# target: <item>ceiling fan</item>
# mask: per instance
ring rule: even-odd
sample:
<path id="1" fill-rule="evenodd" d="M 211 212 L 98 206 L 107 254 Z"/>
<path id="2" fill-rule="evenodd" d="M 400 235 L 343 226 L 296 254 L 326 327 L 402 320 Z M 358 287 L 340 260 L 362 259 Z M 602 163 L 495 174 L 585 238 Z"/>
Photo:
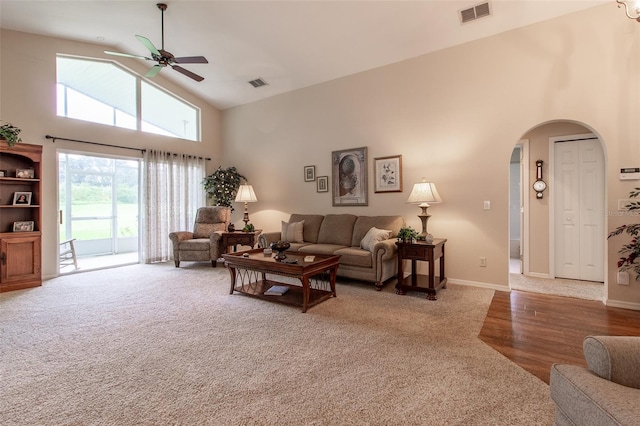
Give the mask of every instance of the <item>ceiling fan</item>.
<path id="1" fill-rule="evenodd" d="M 164 12 L 167 8 L 167 4 L 162 3 L 158 3 L 157 6 L 161 11 L 162 17 L 162 47 L 158 50 L 148 38 L 138 35 L 134 36 L 151 52 L 151 57 L 108 51 L 103 51 L 107 54 L 135 58 L 145 59 L 158 62 L 144 75 L 147 77 L 155 77 L 163 67 L 170 66 L 175 70 L 199 82 L 205 78 L 175 64 L 185 64 L 208 63 L 207 59 L 203 56 L 181 57 L 174 57 L 174 55 L 164 49 Z"/>

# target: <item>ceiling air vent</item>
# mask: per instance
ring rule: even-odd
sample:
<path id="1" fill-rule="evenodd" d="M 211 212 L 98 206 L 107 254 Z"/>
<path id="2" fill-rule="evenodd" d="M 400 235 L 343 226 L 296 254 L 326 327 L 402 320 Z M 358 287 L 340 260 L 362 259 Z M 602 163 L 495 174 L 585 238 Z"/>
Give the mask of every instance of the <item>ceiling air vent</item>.
<path id="1" fill-rule="evenodd" d="M 464 9 L 459 11 L 460 19 L 462 24 L 470 22 L 476 20 L 480 18 L 486 17 L 491 15 L 490 3 L 488 1 L 476 5 L 470 8 Z"/>
<path id="2" fill-rule="evenodd" d="M 250 84 L 255 88 L 261 87 L 269 84 L 264 80 L 262 78 L 259 78 L 249 81 L 249 85 Z"/>

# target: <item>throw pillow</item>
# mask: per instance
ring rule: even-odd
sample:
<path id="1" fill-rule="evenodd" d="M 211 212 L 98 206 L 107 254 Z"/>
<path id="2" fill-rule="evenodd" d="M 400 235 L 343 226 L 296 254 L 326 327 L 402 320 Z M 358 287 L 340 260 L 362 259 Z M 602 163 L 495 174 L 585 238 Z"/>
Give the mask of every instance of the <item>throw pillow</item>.
<path id="1" fill-rule="evenodd" d="M 360 247 L 367 250 L 372 252 L 376 244 L 377 243 L 390 238 L 391 233 L 392 231 L 388 230 L 384 230 L 372 227 L 365 235 L 361 241 Z"/>
<path id="2" fill-rule="evenodd" d="M 304 220 L 301 221 L 289 223 L 282 221 L 281 240 L 291 242 L 301 243 L 304 242 L 303 238 L 303 234 Z"/>

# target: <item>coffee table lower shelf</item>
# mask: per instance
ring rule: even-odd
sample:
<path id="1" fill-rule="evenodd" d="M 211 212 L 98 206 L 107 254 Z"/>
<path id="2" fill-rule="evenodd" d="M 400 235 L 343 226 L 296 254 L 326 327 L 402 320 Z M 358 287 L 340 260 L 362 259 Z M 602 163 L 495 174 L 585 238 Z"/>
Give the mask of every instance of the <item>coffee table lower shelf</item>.
<path id="1" fill-rule="evenodd" d="M 240 286 L 236 286 L 233 290 L 248 296 L 284 304 L 297 307 L 304 308 L 303 287 L 277 281 L 269 280 L 261 280 Z M 310 288 L 309 300 L 306 307 L 309 308 L 334 296 L 332 292 L 319 289 Z M 290 289 L 282 295 L 266 295 L 263 293 L 274 285 L 281 286 L 286 286 Z"/>

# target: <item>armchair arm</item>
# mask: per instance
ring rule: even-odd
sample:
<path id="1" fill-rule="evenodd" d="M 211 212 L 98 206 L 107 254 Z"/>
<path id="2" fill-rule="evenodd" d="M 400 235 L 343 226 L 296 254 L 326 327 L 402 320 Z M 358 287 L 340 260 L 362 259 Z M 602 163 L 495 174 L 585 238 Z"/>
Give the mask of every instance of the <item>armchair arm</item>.
<path id="1" fill-rule="evenodd" d="M 172 242 L 177 245 L 180 241 L 182 241 L 195 238 L 193 232 L 185 231 L 179 231 L 177 232 L 173 232 L 169 234 L 169 237 Z"/>
<path id="2" fill-rule="evenodd" d="M 258 240 L 258 247 L 263 248 L 268 248 L 272 242 L 275 242 L 281 239 L 281 232 L 264 232 L 259 235 Z"/>
<path id="3" fill-rule="evenodd" d="M 214 231 L 209 235 L 210 243 L 210 256 L 212 261 L 216 260 L 221 257 L 222 251 L 226 250 L 226 247 L 224 248 L 221 247 L 222 239 L 222 235 L 223 231 Z"/>
<path id="4" fill-rule="evenodd" d="M 634 388 L 640 388 L 640 337 L 634 336 L 588 336 L 584 339 L 583 346 L 583 351 L 589 370 L 603 378 L 622 385 Z"/>
<path id="5" fill-rule="evenodd" d="M 373 259 L 380 259 L 384 261 L 392 258 L 397 252 L 397 247 L 395 243 L 398 240 L 394 237 L 389 239 L 381 241 L 375 244 L 373 251 Z"/>

